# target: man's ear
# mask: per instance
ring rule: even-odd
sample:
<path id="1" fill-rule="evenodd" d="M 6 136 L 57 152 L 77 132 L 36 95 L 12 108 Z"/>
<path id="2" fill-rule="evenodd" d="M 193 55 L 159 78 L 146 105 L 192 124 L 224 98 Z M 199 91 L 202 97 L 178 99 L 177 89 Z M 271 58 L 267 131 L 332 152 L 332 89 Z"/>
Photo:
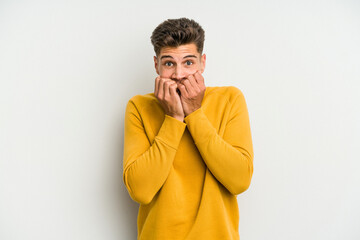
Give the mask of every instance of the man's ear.
<path id="1" fill-rule="evenodd" d="M 154 56 L 154 63 L 155 69 L 157 74 L 159 75 L 158 65 L 158 61 L 156 56 Z"/>
<path id="2" fill-rule="evenodd" d="M 201 74 L 204 72 L 206 64 L 206 54 L 203 54 L 201 57 Z"/>

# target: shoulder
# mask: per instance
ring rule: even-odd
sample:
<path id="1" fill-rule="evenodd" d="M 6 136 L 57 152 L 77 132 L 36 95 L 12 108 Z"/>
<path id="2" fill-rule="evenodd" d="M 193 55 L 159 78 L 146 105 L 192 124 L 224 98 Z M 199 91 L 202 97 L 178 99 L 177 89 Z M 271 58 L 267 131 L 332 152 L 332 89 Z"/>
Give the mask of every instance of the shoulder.
<path id="1" fill-rule="evenodd" d="M 129 109 L 129 107 L 136 108 L 139 112 L 140 110 L 141 109 L 146 108 L 151 106 L 158 105 L 158 101 L 155 96 L 154 93 L 149 93 L 141 95 L 139 94 L 134 96 L 129 99 L 127 105 Z"/>
<path id="2" fill-rule="evenodd" d="M 149 93 L 141 95 L 139 94 L 134 96 L 129 99 L 129 102 L 137 103 L 141 103 L 141 104 L 145 103 L 149 103 L 154 101 L 158 101 L 157 100 L 154 94 L 154 93 Z"/>
<path id="3" fill-rule="evenodd" d="M 232 86 L 218 86 L 216 87 L 207 87 L 207 95 L 210 97 L 219 97 L 226 98 L 228 102 L 232 102 L 236 100 L 238 98 L 244 98 L 244 96 L 242 92 L 238 87 Z"/>

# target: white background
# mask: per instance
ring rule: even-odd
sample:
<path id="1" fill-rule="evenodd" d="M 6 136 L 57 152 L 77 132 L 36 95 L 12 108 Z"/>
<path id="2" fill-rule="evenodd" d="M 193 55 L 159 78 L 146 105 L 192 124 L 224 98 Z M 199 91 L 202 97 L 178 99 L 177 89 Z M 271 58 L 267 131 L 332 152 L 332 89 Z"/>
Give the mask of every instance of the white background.
<path id="1" fill-rule="evenodd" d="M 113 0 L 0 1 L 0 240 L 103 240 L 136 239 L 136 222 L 138 206 L 129 196 L 122 180 L 123 128 L 125 106 L 129 98 L 135 95 L 153 92 L 155 73 L 153 65 L 153 51 L 150 41 L 152 30 L 166 18 L 191 17 L 202 25 L 206 32 L 204 52 L 208 55 L 204 78 L 207 86 L 235 85 L 243 91 L 248 105 L 254 148 L 254 174 L 250 188 L 238 197 L 240 212 L 240 235 L 242 240 L 304 240 L 360 239 L 360 96 L 360 1 L 291 0 L 253 1 L 151 1 L 133 2 Z"/>

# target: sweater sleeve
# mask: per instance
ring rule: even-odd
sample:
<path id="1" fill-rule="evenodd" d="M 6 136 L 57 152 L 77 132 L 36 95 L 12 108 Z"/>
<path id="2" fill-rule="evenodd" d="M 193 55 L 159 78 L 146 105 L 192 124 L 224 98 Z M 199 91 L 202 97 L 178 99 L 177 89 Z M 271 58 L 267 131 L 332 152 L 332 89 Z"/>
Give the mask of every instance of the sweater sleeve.
<path id="1" fill-rule="evenodd" d="M 135 201 L 142 204 L 149 204 L 153 198 L 163 185 L 171 169 L 176 152 L 186 126 L 186 124 L 166 114 L 162 124 L 152 144 L 150 144 L 143 125 L 142 119 L 133 102 L 130 100 L 127 105 L 125 113 L 124 132 L 124 146 L 123 169 L 123 180 L 131 198 Z"/>
<path id="2" fill-rule="evenodd" d="M 184 118 L 185 122 L 204 161 L 211 172 L 218 181 L 230 192 L 234 195 L 244 192 L 249 186 L 251 181 L 253 170 L 253 150 L 248 112 L 244 96 L 239 89 L 235 88 L 237 92 L 237 95 L 232 103 L 229 119 L 226 123 L 225 131 L 223 137 L 217 134 L 216 130 L 204 113 L 201 107 Z"/>

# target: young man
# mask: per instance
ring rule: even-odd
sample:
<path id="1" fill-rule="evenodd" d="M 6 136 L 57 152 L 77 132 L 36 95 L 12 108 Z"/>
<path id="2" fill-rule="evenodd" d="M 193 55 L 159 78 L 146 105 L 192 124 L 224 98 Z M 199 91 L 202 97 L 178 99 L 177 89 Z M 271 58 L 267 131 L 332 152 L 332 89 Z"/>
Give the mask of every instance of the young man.
<path id="1" fill-rule="evenodd" d="M 204 32 L 200 25 L 192 20 L 182 18 L 165 20 L 152 33 L 151 40 L 156 54 L 154 58 L 155 70 L 159 76 L 155 80 L 155 92 L 132 97 L 127 104 L 125 118 L 123 180 L 132 199 L 140 204 L 138 216 L 138 239 L 151 240 L 155 239 L 164 240 L 180 239 L 195 240 L 216 240 L 239 239 L 238 227 L 239 223 L 239 214 L 236 195 L 242 193 L 250 186 L 253 170 L 253 150 L 247 106 L 242 92 L 237 87 L 205 87 L 203 75 L 207 56 L 203 54 Z"/>

